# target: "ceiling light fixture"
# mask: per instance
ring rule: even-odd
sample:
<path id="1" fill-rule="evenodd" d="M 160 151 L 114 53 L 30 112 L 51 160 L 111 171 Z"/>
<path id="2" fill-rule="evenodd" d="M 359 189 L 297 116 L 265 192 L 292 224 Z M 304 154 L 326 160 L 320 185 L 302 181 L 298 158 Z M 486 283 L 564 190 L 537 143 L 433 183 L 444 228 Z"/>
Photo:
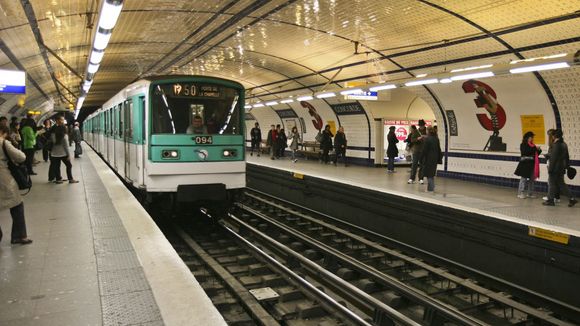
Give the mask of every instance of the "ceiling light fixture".
<path id="1" fill-rule="evenodd" d="M 439 82 L 438 79 L 434 78 L 433 79 L 429 79 L 413 81 L 408 82 L 403 85 L 410 87 L 411 86 L 425 85 L 430 84 L 434 84 Z"/>
<path id="2" fill-rule="evenodd" d="M 452 76 L 449 78 L 453 81 L 456 81 L 472 79 L 481 78 L 492 77 L 496 75 L 493 72 L 489 71 L 485 72 L 481 72 L 477 73 L 467 74 Z"/>
<path id="3" fill-rule="evenodd" d="M 276 101 L 269 101 L 271 102 L 266 102 L 265 105 L 270 106 L 278 105 L 279 103 Z"/>
<path id="4" fill-rule="evenodd" d="M 320 99 L 334 97 L 336 96 L 336 94 L 332 92 L 327 92 L 329 93 L 324 93 L 316 95 L 316 97 Z"/>
<path id="5" fill-rule="evenodd" d="M 260 103 L 257 103 L 253 105 L 253 109 L 254 108 L 264 107 L 264 104 Z"/>
<path id="6" fill-rule="evenodd" d="M 373 92 L 377 92 L 377 91 L 393 89 L 397 88 L 397 86 L 393 84 L 388 84 L 390 85 L 383 85 L 372 87 L 369 88 L 369 91 Z"/>
<path id="7" fill-rule="evenodd" d="M 567 68 L 571 66 L 566 62 L 555 62 L 557 63 L 552 63 L 536 65 L 518 68 L 514 68 L 509 70 L 513 74 L 529 72 L 556 69 Z"/>
<path id="8" fill-rule="evenodd" d="M 279 102 L 285 104 L 294 102 L 294 100 L 292 99 L 288 99 L 284 100 L 282 100 Z"/>
<path id="9" fill-rule="evenodd" d="M 313 97 L 311 96 L 300 96 L 302 97 L 298 97 L 297 100 L 300 101 L 304 101 L 313 100 Z"/>
<path id="10" fill-rule="evenodd" d="M 340 92 L 341 95 L 345 95 L 358 94 L 363 92 L 363 90 L 359 88 L 354 88 L 356 89 L 348 89 Z"/>

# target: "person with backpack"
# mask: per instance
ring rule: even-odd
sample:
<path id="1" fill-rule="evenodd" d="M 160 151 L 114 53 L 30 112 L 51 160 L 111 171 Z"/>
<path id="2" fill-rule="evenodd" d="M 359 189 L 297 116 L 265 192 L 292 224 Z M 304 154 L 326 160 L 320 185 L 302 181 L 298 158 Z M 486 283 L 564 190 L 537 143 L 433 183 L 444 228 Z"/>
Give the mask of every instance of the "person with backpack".
<path id="1" fill-rule="evenodd" d="M 27 235 L 25 220 L 23 200 L 17 183 L 9 170 L 8 165 L 9 160 L 17 164 L 25 162 L 26 158 L 25 154 L 13 146 L 11 142 L 7 139 L 9 135 L 9 128 L 4 125 L 0 125 L 0 143 L 2 147 L 0 151 L 0 210 L 9 209 L 13 222 L 12 226 L 11 239 L 11 244 L 29 244 L 33 242 Z M 3 236 L 2 230 L 0 228 L 0 242 Z"/>

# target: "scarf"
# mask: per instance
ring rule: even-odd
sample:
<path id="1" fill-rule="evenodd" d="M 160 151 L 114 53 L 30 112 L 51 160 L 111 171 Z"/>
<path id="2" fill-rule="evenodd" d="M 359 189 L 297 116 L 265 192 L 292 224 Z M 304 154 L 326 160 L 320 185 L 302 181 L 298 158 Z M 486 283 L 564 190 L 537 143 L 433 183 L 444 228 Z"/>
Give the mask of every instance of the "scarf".
<path id="1" fill-rule="evenodd" d="M 535 180 L 539 178 L 540 173 L 539 164 L 539 160 L 538 151 L 535 144 L 531 141 L 529 141 L 528 144 L 531 147 L 535 149 L 534 154 L 534 167 L 533 180 Z"/>

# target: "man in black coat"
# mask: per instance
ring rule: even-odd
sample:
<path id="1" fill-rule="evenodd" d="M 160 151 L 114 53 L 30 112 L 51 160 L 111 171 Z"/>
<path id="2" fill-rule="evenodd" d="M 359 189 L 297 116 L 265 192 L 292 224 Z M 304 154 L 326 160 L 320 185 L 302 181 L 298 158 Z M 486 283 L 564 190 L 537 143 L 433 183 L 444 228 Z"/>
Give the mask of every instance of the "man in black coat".
<path id="1" fill-rule="evenodd" d="M 254 150 L 257 150 L 257 155 L 259 158 L 260 154 L 260 147 L 262 139 L 261 128 L 260 130 L 259 124 L 260 123 L 256 122 L 255 127 L 251 129 L 250 133 L 251 139 L 251 156 L 253 156 Z"/>
<path id="2" fill-rule="evenodd" d="M 336 135 L 335 136 L 334 140 L 335 152 L 335 156 L 334 165 L 337 165 L 339 157 L 343 157 L 344 165 L 346 168 L 347 164 L 346 151 L 347 145 L 347 141 L 346 136 L 344 132 L 344 128 L 341 126 L 338 130 Z"/>
<path id="3" fill-rule="evenodd" d="M 564 177 L 566 170 L 570 165 L 569 160 L 569 154 L 567 144 L 564 142 L 562 130 L 558 129 L 554 131 L 554 142 L 552 146 L 552 150 L 548 170 L 549 175 L 548 179 L 549 185 L 549 189 L 548 200 L 544 201 L 542 205 L 551 206 L 555 206 L 554 199 L 557 192 L 570 198 L 568 206 L 573 207 L 578 201 L 573 197 L 564 181 Z"/>

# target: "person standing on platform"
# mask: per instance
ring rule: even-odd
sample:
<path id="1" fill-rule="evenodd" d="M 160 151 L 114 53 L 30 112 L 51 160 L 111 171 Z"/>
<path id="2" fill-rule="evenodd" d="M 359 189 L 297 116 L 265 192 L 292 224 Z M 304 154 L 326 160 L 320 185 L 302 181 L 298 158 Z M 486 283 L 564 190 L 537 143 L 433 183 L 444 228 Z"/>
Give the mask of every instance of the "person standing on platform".
<path id="1" fill-rule="evenodd" d="M 442 154 L 439 140 L 436 133 L 432 127 L 428 127 L 427 130 L 427 135 L 428 136 L 424 137 L 421 161 L 423 168 L 424 177 L 426 177 L 428 182 L 427 189 L 428 192 L 433 192 L 435 188 L 435 177 L 437 168 L 437 164 L 440 164 L 442 160 Z"/>
<path id="2" fill-rule="evenodd" d="M 16 122 L 12 122 L 10 125 L 10 132 L 9 139 L 12 143 L 15 148 L 20 149 L 22 148 L 22 140 L 20 130 L 20 124 Z"/>
<path id="3" fill-rule="evenodd" d="M 42 153 L 44 162 L 48 162 L 49 158 L 49 151 L 48 146 L 46 146 L 50 138 L 51 124 L 52 124 L 51 120 L 48 119 L 43 122 L 43 126 L 41 130 L 38 134 L 40 135 L 37 139 L 37 143 L 40 142 L 42 143 Z"/>
<path id="4" fill-rule="evenodd" d="M 56 184 L 63 184 L 60 168 L 60 162 L 64 163 L 66 167 L 67 179 L 71 184 L 80 182 L 73 178 L 72 173 L 72 165 L 69 152 L 69 142 L 67 132 L 67 128 L 64 124 L 64 117 L 61 116 L 57 118 L 57 125 L 54 131 L 51 135 L 51 141 L 53 144 L 50 156 L 51 156 L 51 162 L 49 176 L 54 176 Z"/>
<path id="5" fill-rule="evenodd" d="M 418 167 L 420 163 L 423 145 L 423 137 L 419 131 L 416 126 L 412 125 L 410 135 L 410 148 L 412 155 L 412 159 L 411 172 L 410 177 L 407 184 L 411 184 L 415 183 L 417 172 Z M 419 172 L 419 178 L 421 183 L 423 183 L 422 176 Z"/>
<path id="6" fill-rule="evenodd" d="M 284 157 L 285 152 L 285 148 L 288 146 L 287 143 L 287 137 L 283 128 L 279 129 L 278 130 L 278 135 L 277 133 L 278 139 L 278 157 Z"/>
<path id="7" fill-rule="evenodd" d="M 251 142 L 251 155 L 252 157 L 255 149 L 257 152 L 257 156 L 260 157 L 260 148 L 262 140 L 262 136 L 260 127 L 258 122 L 256 122 L 254 128 L 252 128 L 250 132 Z"/>
<path id="8" fill-rule="evenodd" d="M 550 159 L 552 151 L 554 140 L 554 135 L 555 129 L 550 129 L 547 131 L 548 141 L 548 150 L 547 154 L 544 155 L 545 157 L 548 169 L 549 170 Z M 555 195 L 554 198 L 555 203 L 556 203 L 560 202 L 560 198 L 559 189 L 556 189 Z M 544 196 L 542 199 L 546 202 L 548 200 L 548 196 Z M 548 182 L 548 194 L 550 191 L 550 185 Z"/>
<path id="9" fill-rule="evenodd" d="M 82 149 L 81 145 L 82 137 L 80 129 L 79 122 L 75 122 L 74 124 L 73 133 L 73 140 L 75 144 L 74 156 L 75 158 L 79 158 L 82 153 Z"/>
<path id="10" fill-rule="evenodd" d="M 322 138 L 320 144 L 320 148 L 322 151 L 322 156 L 321 158 L 323 163 L 328 164 L 330 159 L 329 154 L 329 153 L 332 148 L 332 140 L 334 135 L 332 133 L 330 129 L 330 125 L 326 125 L 324 130 L 322 133 Z"/>
<path id="11" fill-rule="evenodd" d="M 13 222 L 12 226 L 11 239 L 11 244 L 29 244 L 33 241 L 28 238 L 26 228 L 23 201 L 17 184 L 8 167 L 8 159 L 17 164 L 26 161 L 26 155 L 12 145 L 8 139 L 9 133 L 9 128 L 5 125 L 0 125 L 0 142 L 2 149 L 0 152 L 0 210 L 9 209 Z M 0 228 L 0 242 L 3 236 L 2 230 Z"/>
<path id="12" fill-rule="evenodd" d="M 570 166 L 568 147 L 563 138 L 563 131 L 557 128 L 554 132 L 554 142 L 552 146 L 552 152 L 550 158 L 550 162 L 548 169 L 549 176 L 548 177 L 549 187 L 550 191 L 548 195 L 548 200 L 544 201 L 542 205 L 551 206 L 556 206 L 554 201 L 556 193 L 570 197 L 568 206 L 573 207 L 578 202 L 570 192 L 564 180 L 564 176 L 567 170 Z"/>
<path id="13" fill-rule="evenodd" d="M 347 164 L 346 150 L 347 146 L 347 140 L 346 136 L 344 132 L 344 129 L 341 125 L 338 130 L 336 135 L 334 139 L 335 157 L 334 165 L 336 166 L 338 162 L 339 157 L 343 157 L 344 165 L 346 168 Z"/>
<path id="14" fill-rule="evenodd" d="M 26 166 L 29 174 L 32 175 L 37 175 L 33 170 L 34 156 L 36 149 L 36 138 L 37 134 L 35 130 L 35 121 L 31 118 L 27 118 L 29 119 L 24 119 L 21 134 L 22 132 L 22 148 L 26 156 Z"/>
<path id="15" fill-rule="evenodd" d="M 520 147 L 521 157 L 514 174 L 521 177 L 519 184 L 517 197 L 521 199 L 530 198 L 535 198 L 533 192 L 535 180 L 539 178 L 539 156 L 542 150 L 533 143 L 534 136 L 535 136 L 533 132 L 529 131 L 524 134 Z"/>
<path id="16" fill-rule="evenodd" d="M 270 146 L 271 159 L 273 160 L 276 159 L 277 147 L 277 131 L 275 126 L 271 124 L 271 129 L 268 133 L 267 141 L 267 145 Z"/>
<path id="17" fill-rule="evenodd" d="M 398 154 L 398 150 L 397 145 L 396 145 L 399 141 L 396 136 L 395 131 L 396 127 L 395 126 L 391 126 L 390 128 L 389 126 L 389 132 L 387 136 L 388 145 L 387 152 L 388 163 L 387 166 L 387 173 L 393 173 L 395 172 L 394 167 L 394 161 L 396 156 L 397 158 Z"/>
<path id="18" fill-rule="evenodd" d="M 291 142 L 290 146 L 291 152 L 291 157 L 293 162 L 295 163 L 297 162 L 296 153 L 297 150 L 300 142 L 301 142 L 300 135 L 298 132 L 296 125 L 291 130 L 290 136 L 287 138 L 292 141 Z"/>

